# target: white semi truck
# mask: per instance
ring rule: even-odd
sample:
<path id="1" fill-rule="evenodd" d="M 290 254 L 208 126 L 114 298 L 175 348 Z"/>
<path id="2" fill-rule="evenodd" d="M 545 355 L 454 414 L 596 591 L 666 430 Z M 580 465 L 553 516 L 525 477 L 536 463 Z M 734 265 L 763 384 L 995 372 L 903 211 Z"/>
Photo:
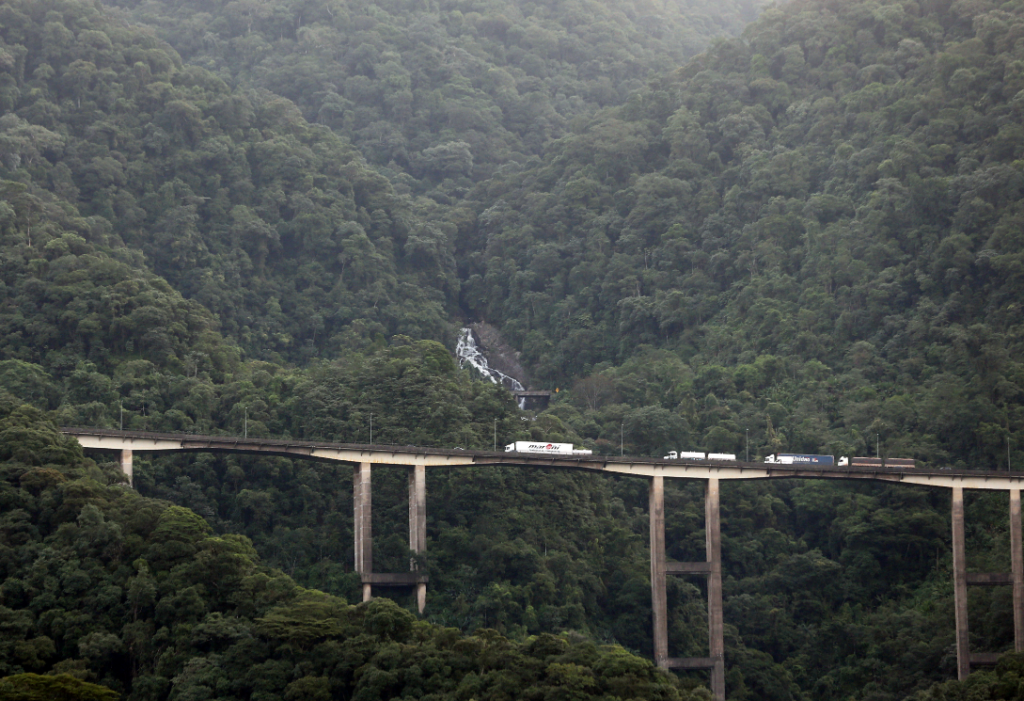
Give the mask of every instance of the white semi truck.
<path id="1" fill-rule="evenodd" d="M 591 450 L 578 449 L 574 449 L 573 444 L 565 443 L 553 443 L 541 441 L 517 441 L 506 446 L 505 451 L 510 452 L 574 456 L 589 455 L 593 454 Z"/>
<path id="2" fill-rule="evenodd" d="M 711 453 L 684 451 L 679 452 L 675 451 L 669 451 L 668 455 L 664 456 L 664 460 L 705 460 L 736 461 L 736 454 L 716 453 Z"/>
<path id="3" fill-rule="evenodd" d="M 797 454 L 779 453 L 769 455 L 764 459 L 764 463 L 790 465 L 801 465 L 805 464 L 820 465 L 832 465 L 835 463 L 834 456 L 830 455 L 804 454 Z"/>

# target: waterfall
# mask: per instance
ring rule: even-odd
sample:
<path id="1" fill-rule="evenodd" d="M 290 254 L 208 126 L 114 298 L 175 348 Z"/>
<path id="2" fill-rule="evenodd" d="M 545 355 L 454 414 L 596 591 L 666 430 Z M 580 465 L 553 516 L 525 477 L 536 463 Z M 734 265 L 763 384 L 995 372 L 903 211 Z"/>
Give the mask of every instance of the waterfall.
<path id="1" fill-rule="evenodd" d="M 489 366 L 488 360 L 477 345 L 475 337 L 471 329 L 463 326 L 460 330 L 460 334 L 456 349 L 456 355 L 459 361 L 459 367 L 463 368 L 466 362 L 495 384 L 501 385 L 513 391 L 525 391 L 525 387 L 515 378 Z M 522 409 L 526 399 L 521 397 L 517 400 Z"/>

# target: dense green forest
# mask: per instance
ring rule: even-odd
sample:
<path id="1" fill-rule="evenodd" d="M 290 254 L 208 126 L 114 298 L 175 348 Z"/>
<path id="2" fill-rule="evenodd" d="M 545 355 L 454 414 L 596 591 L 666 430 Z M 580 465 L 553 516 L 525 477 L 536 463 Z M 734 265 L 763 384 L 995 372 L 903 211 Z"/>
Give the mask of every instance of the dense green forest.
<path id="1" fill-rule="evenodd" d="M 187 62 L 207 68 L 233 85 L 264 88 L 293 101 L 310 122 L 326 125 L 358 146 L 369 162 L 382 166 L 398 191 L 425 194 L 443 204 L 456 204 L 471 184 L 487 178 L 507 164 L 542 154 L 548 141 L 566 134 L 572 121 L 589 118 L 602 107 L 620 104 L 650 76 L 673 69 L 705 47 L 711 37 L 738 33 L 763 3 L 756 0 L 688 0 L 679 3 L 642 0 L 501 3 L 490 0 L 444 0 L 440 2 L 293 0 L 264 4 L 220 0 L 152 2 L 144 0 L 114 0 L 108 4 L 131 10 L 126 16 L 156 28 Z"/>
<path id="2" fill-rule="evenodd" d="M 1020 277 L 1021 118 L 1017 36 L 1024 27 L 1024 9 L 1014 2 L 822 2 L 815 0 L 770 10 L 738 40 L 724 41 L 678 71 L 652 80 L 620 107 L 603 112 L 548 148 L 542 164 L 499 173 L 471 194 L 479 214 L 473 232 L 459 243 L 463 305 L 501 327 L 536 376 L 557 383 L 576 377 L 575 410 L 560 414 L 589 437 L 611 439 L 626 410 L 644 406 L 637 443 L 648 450 L 688 445 L 740 453 L 747 432 L 759 455 L 779 450 L 871 455 L 878 435 L 884 452 L 932 463 L 1006 469 L 1007 448 L 1021 448 L 1022 395 Z"/>
<path id="3" fill-rule="evenodd" d="M 75 441 L 64 438 L 36 409 L 15 404 L 7 394 L 0 396 L 0 534 L 0 569 L 4 581 L 0 588 L 0 697 L 13 701 L 146 699 L 269 699 L 301 700 L 410 698 L 643 699 L 682 701 L 707 698 L 706 691 L 688 691 L 679 681 L 617 646 L 601 645 L 569 636 L 539 635 L 525 643 L 512 641 L 490 629 L 469 636 L 421 621 L 385 597 L 354 607 L 343 599 L 300 587 L 284 573 L 264 566 L 248 538 L 235 534 L 213 535 L 208 523 L 192 511 L 125 490 L 117 464 L 88 461 Z M 39 675 L 49 668 L 58 674 Z"/>
<path id="4" fill-rule="evenodd" d="M 1020 199 L 1021 194 L 1020 3 L 803 0 L 771 8 L 734 38 L 760 10 L 759 2 L 441 3 L 0 0 L 0 568 L 0 696 L 20 699 L 503 698 L 705 698 L 700 673 L 672 680 L 635 656 L 651 656 L 646 483 L 555 471 L 444 469 L 428 474 L 428 611 L 420 621 L 402 593 L 358 607 L 358 576 L 352 573 L 351 470 L 327 463 L 206 455 L 136 460 L 136 494 L 124 488 L 113 464 L 92 462 L 53 428 L 70 424 L 137 429 L 363 440 L 387 443 L 485 448 L 522 438 L 570 441 L 607 452 L 699 448 L 763 455 L 779 449 L 916 457 L 923 464 L 1004 469 L 1021 442 Z M 728 485 L 722 493 L 728 698 L 740 701 L 1021 699 L 1019 658 L 955 683 L 947 495 L 919 488 L 786 482 Z M 467 319 L 496 324 L 540 384 L 561 389 L 548 412 L 523 414 L 507 392 L 456 366 L 453 331 Z M 375 470 L 375 559 L 382 571 L 406 569 L 404 471 Z M 972 493 L 967 503 L 970 568 L 1003 572 L 1009 559 L 1005 497 Z M 669 557 L 686 562 L 704 558 L 702 486 L 683 482 L 667 485 Z M 703 584 L 670 580 L 670 648 L 674 656 L 707 654 Z M 1013 646 L 1008 590 L 971 592 L 972 649 L 1001 652 Z"/>
<path id="5" fill-rule="evenodd" d="M 6 204 L 2 226 L 11 261 L 41 253 L 52 260 L 83 255 L 83 245 L 101 246 L 105 255 L 127 248 L 123 262 L 159 275 L 178 292 L 210 312 L 221 330 L 252 357 L 301 361 L 366 344 L 378 336 L 402 333 L 418 338 L 442 339 L 448 326 L 446 309 L 459 294 L 451 246 L 428 205 L 397 197 L 387 180 L 367 167 L 355 149 L 325 128 L 306 122 L 292 102 L 263 90 L 234 91 L 214 74 L 182 63 L 176 53 L 144 31 L 125 29 L 96 7 L 84 3 L 3 3 L 4 84 L 0 91 L 2 162 Z M 106 337 L 105 319 L 122 311 L 117 305 L 105 313 L 99 309 L 100 339 L 84 317 L 70 349 L 66 340 L 50 350 L 97 362 L 145 350 L 124 334 Z M 14 319 L 12 331 L 28 341 L 32 319 Z M 167 326 L 167 320 L 156 313 L 140 314 L 142 324 Z M 46 339 L 35 339 L 29 348 L 38 355 L 47 349 Z M 91 268 L 72 277 L 93 280 Z M 193 365 L 207 362 L 199 347 Z"/>

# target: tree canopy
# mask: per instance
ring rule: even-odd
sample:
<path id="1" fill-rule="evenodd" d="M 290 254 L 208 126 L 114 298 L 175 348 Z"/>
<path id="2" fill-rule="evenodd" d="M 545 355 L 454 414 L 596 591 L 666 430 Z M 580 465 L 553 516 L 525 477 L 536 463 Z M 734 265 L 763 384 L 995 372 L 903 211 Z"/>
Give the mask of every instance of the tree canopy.
<path id="1" fill-rule="evenodd" d="M 939 465 L 1007 467 L 1007 448 L 1019 450 L 1023 399 L 1017 263 L 1020 195 L 1018 82 L 1012 56 L 1024 16 L 1017 3 L 798 2 L 769 10 L 738 39 L 723 40 L 679 70 L 652 79 L 622 106 L 604 110 L 549 146 L 541 162 L 503 171 L 472 193 L 478 220 L 456 254 L 466 267 L 460 297 L 472 314 L 498 325 L 537 378 L 564 385 L 574 377 L 572 425 L 591 439 L 613 440 L 623 421 L 643 452 L 691 447 L 743 453 L 748 430 L 752 456 L 780 451 L 870 455 L 879 443 L 882 453 Z"/>
<path id="2" fill-rule="evenodd" d="M 429 607 L 421 620 L 402 596 L 354 607 L 360 580 L 352 571 L 351 472 L 347 466 L 271 458 L 203 455 L 136 459 L 136 494 L 125 490 L 116 464 L 91 462 L 56 425 L 362 441 L 391 443 L 486 449 L 518 439 L 570 441 L 603 453 L 701 449 L 761 457 L 780 450 L 915 458 L 923 466 L 1006 468 L 1021 446 L 1020 201 L 1021 133 L 1019 42 L 1024 10 L 1018 1 L 798 0 L 763 11 L 757 2 L 433 2 L 0 0 L 0 571 L 0 695 L 146 698 L 703 698 L 697 675 L 673 681 L 636 656 L 651 654 L 646 486 L 637 481 L 508 468 L 432 471 L 428 478 Z M 911 487 L 803 483 L 729 485 L 722 498 L 729 697 L 772 700 L 1014 698 L 1019 659 L 954 683 L 947 496 Z M 559 391 L 543 413 L 520 412 L 509 394 L 452 361 L 456 327 L 480 319 L 498 327 L 535 380 Z M 375 562 L 388 571 L 408 570 L 404 473 L 375 470 Z M 1004 498 L 979 494 L 967 504 L 972 570 L 1005 571 L 1009 557 Z M 704 558 L 700 485 L 667 486 L 669 556 L 682 562 Z M 700 582 L 671 580 L 670 645 L 674 655 L 704 656 L 706 619 Z M 997 652 L 1010 648 L 1009 592 L 997 587 L 971 596 L 972 647 Z"/>
<path id="3" fill-rule="evenodd" d="M 420 620 L 385 597 L 352 607 L 339 597 L 300 587 L 290 577 L 263 564 L 249 539 L 239 534 L 213 534 L 207 522 L 195 512 L 125 490 L 116 464 L 88 461 L 37 410 L 4 399 L 0 414 L 0 482 L 0 576 L 0 618 L 5 632 L 0 645 L 0 696 L 13 701 L 113 701 L 117 699 L 262 698 L 307 699 L 476 698 L 659 699 L 665 701 L 708 700 L 707 690 L 694 690 L 620 647 L 546 633 L 515 642 L 491 629 L 468 635 Z M 28 439 L 44 449 L 34 454 L 10 454 Z"/>

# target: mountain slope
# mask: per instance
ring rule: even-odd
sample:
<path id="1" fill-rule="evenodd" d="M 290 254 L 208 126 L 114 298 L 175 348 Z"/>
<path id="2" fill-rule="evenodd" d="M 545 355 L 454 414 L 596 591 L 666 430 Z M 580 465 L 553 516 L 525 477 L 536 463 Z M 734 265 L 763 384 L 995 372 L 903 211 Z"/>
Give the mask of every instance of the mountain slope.
<path id="1" fill-rule="evenodd" d="M 341 130 L 387 116 L 404 83 L 397 58 L 372 51 L 404 19 L 361 5 L 354 30 L 313 50 L 318 38 L 293 28 L 297 5 L 275 19 L 272 5 L 211 5 L 210 23 L 254 70 L 235 72 L 212 31 L 190 55 L 218 72 L 187 65 L 151 32 L 113 20 L 93 4 L 10 1 L 0 4 L 1 168 L 0 384 L 65 421 L 115 426 L 142 428 L 361 439 L 372 413 L 377 440 L 483 447 L 520 437 L 574 440 L 611 452 L 622 435 L 630 453 L 699 447 L 743 452 L 749 428 L 752 458 L 780 448 L 911 455 L 930 463 L 996 464 L 1020 414 L 1016 295 L 1016 7 L 979 4 L 801 3 L 770 11 L 740 40 L 723 42 L 677 73 L 656 77 L 625 61 L 614 96 L 559 113 L 558 83 L 573 66 L 531 38 L 487 39 L 495 22 L 451 8 L 448 26 L 474 29 L 429 46 L 514 53 L 523 75 L 510 70 L 508 124 L 473 82 L 488 64 L 466 60 L 468 79 L 426 76 L 428 126 L 398 121 L 399 140 L 425 133 L 424 142 L 390 152 L 391 131 L 352 133 L 380 170 L 368 166 L 353 146 L 306 119 L 293 104 L 253 85 L 265 73 Z M 804 483 L 730 486 L 723 497 L 730 694 L 737 699 L 900 699 L 952 674 L 947 502 L 927 490 Z M 553 630 L 648 650 L 645 485 L 510 470 L 434 476 L 431 487 L 431 618 L 468 631 L 488 625 L 519 641 Z M 206 457 L 137 461 L 139 490 L 194 508 L 216 532 L 200 540 L 132 530 L 146 545 L 180 542 L 288 587 L 287 579 L 262 570 L 250 546 L 303 583 L 345 596 L 352 589 L 348 476 L 334 468 L 289 461 Z M 340 655 L 380 633 L 334 599 L 256 610 L 270 628 L 200 621 L 190 588 L 208 587 L 222 598 L 236 573 L 182 563 L 164 610 L 189 617 L 153 676 L 179 681 L 191 693 L 306 695 L 351 691 L 348 667 L 316 668 L 339 650 L 302 648 L 325 618 L 346 621 Z M 55 455 L 22 457 L 48 441 L 14 431 L 4 537 L 25 540 L 24 560 L 48 610 L 45 546 L 112 519 L 125 533 L 140 523 L 81 509 L 52 532 L 32 490 L 57 503 L 59 489 L 27 466 L 72 461 L 72 491 L 118 480 L 115 471 Z M 541 378 L 562 387 L 551 410 L 528 424 L 502 392 L 460 373 L 440 344 L 459 311 L 497 321 Z M 133 678 L 130 639 L 111 622 L 125 604 L 109 587 L 98 602 L 69 588 L 64 604 L 96 608 L 89 641 L 45 629 L 51 619 L 18 614 L 18 669 L 61 670 L 44 639 L 115 687 Z M 969 505 L 971 563 L 990 572 L 1006 569 L 1005 499 L 982 494 Z M 405 566 L 403 475 L 380 474 L 377 486 L 381 563 Z M 672 654 L 702 655 L 705 626 L 701 589 L 676 580 L 670 593 Z M 668 487 L 671 558 L 701 559 L 700 486 Z M 1001 651 L 1011 643 L 1004 591 L 974 597 L 970 614 L 979 648 Z M 300 65 L 346 78 L 334 113 L 302 88 Z M 130 594 L 138 541 L 131 540 L 125 557 L 79 567 Z M 422 652 L 388 644 L 367 684 L 394 681 L 392 666 Z M 558 666 L 545 679 L 591 687 L 586 671 Z M 455 140 L 463 133 L 485 146 L 480 169 Z M 24 592 L 0 588 L 3 607 L 25 611 Z M 540 114 L 562 116 L 531 142 L 527 130 Z M 412 619 L 382 601 L 384 626 Z M 175 509 L 167 518 L 203 531 L 194 514 Z M 507 28 L 553 18 L 538 6 Z M 132 693 L 159 698 L 170 688 L 158 680 Z M 261 57 L 262 42 L 281 42 L 286 58 Z M 104 488 L 98 497 L 162 508 Z M 579 666 L 612 664 L 600 649 Z M 215 612 L 233 614 L 234 601 L 218 600 Z"/>
<path id="2" fill-rule="evenodd" d="M 1024 20 L 1016 5 L 873 2 L 799 2 L 767 12 L 739 39 L 722 42 L 678 72 L 653 81 L 621 107 L 603 113 L 551 147 L 542 164 L 498 175 L 475 193 L 478 215 L 475 231 L 459 251 L 465 308 L 499 326 L 539 376 L 555 383 L 578 377 L 574 426 L 593 438 L 612 439 L 623 420 L 638 424 L 638 401 L 662 427 L 632 437 L 646 451 L 692 446 L 743 453 L 748 429 L 752 455 L 781 450 L 872 455 L 877 441 L 885 452 L 940 464 L 1006 466 L 1007 447 L 1018 449 L 1024 369 L 1017 360 L 1021 346 L 1019 251 L 1022 123 L 1014 42 Z"/>
<path id="3" fill-rule="evenodd" d="M 458 198 L 470 182 L 486 178 L 506 163 L 541 154 L 547 141 L 564 134 L 570 121 L 605 106 L 619 104 L 650 75 L 675 68 L 718 36 L 738 33 L 757 13 L 760 3 L 746 0 L 713 3 L 699 0 L 677 3 L 640 1 L 540 3 L 525 0 L 507 4 L 483 0 L 432 3 L 281 0 L 270 5 L 218 2 L 116 0 L 110 4 L 130 9 L 129 17 L 155 27 L 188 61 L 215 71 L 238 85 L 265 88 L 294 101 L 310 121 L 327 125 L 359 147 L 370 162 L 382 166 L 396 184 L 443 199 Z"/>
<path id="4" fill-rule="evenodd" d="M 4 2 L 0 37 L 3 117 L 0 123 L 0 179 L 11 181 L 3 214 L 8 243 L 43 250 L 53 236 L 46 207 L 62 208 L 77 218 L 77 233 L 93 244 L 143 251 L 147 265 L 183 295 L 207 307 L 219 321 L 221 331 L 252 356 L 305 360 L 371 341 L 375 335 L 402 333 L 438 340 L 446 338 L 448 311 L 459 290 L 450 248 L 442 225 L 432 223 L 429 204 L 414 208 L 395 195 L 387 181 L 367 168 L 358 154 L 328 130 L 305 122 L 291 103 L 264 91 L 232 91 L 215 75 L 183 63 L 169 47 L 139 28 L 126 28 L 96 8 L 79 2 Z"/>
<path id="5" fill-rule="evenodd" d="M 708 698 L 706 690 L 687 691 L 676 679 L 618 648 L 545 635 L 517 644 L 490 630 L 470 636 L 421 622 L 386 598 L 351 607 L 344 600 L 297 586 L 290 578 L 263 565 L 245 536 L 210 534 L 210 526 L 193 512 L 123 490 L 118 466 L 85 460 L 77 443 L 63 437 L 34 408 L 16 405 L 0 393 L 0 574 L 0 615 L 5 633 L 0 645 L 0 693 L 7 699 L 58 698 L 151 700 L 200 698 L 241 699 L 417 698 L 436 700 L 471 695 L 480 699 L 555 698 L 570 689 L 574 698 L 692 700 Z"/>

